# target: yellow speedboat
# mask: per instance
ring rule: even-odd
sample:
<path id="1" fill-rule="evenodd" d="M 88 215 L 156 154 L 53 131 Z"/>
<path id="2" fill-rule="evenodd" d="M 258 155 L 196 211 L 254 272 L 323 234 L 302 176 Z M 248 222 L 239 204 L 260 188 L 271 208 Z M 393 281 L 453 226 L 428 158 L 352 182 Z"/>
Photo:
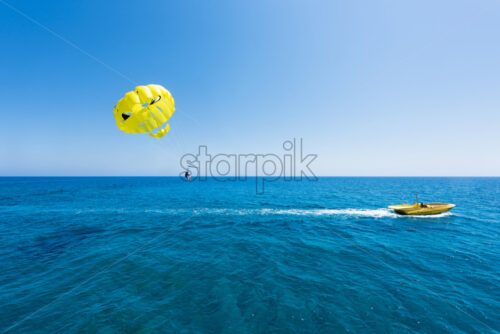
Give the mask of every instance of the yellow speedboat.
<path id="1" fill-rule="evenodd" d="M 442 213 L 450 210 L 456 206 L 454 204 L 440 203 L 415 203 L 412 205 L 407 204 L 399 205 L 392 205 L 387 208 L 394 210 L 396 213 L 404 215 L 429 215 Z"/>

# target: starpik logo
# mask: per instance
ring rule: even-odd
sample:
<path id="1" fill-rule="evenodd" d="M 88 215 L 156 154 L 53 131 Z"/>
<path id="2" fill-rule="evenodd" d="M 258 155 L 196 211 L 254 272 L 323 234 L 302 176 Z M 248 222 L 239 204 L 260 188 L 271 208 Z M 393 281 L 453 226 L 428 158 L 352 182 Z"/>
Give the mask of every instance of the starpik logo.
<path id="1" fill-rule="evenodd" d="M 256 186 L 256 192 L 260 194 L 264 193 L 265 183 L 272 182 L 282 179 L 285 181 L 317 181 L 317 178 L 310 166 L 318 156 L 315 154 L 304 154 L 303 139 L 295 139 L 283 141 L 282 145 L 283 153 L 279 154 L 273 153 L 260 154 L 256 153 L 233 154 L 222 153 L 210 154 L 207 145 L 199 145 L 197 154 L 188 153 L 183 155 L 180 160 L 180 166 L 185 171 L 180 174 L 180 177 L 186 180 L 191 180 L 190 174 L 193 173 L 192 180 L 201 182 L 207 181 L 209 177 L 221 182 L 230 181 L 245 181 L 249 178 L 255 178 Z"/>

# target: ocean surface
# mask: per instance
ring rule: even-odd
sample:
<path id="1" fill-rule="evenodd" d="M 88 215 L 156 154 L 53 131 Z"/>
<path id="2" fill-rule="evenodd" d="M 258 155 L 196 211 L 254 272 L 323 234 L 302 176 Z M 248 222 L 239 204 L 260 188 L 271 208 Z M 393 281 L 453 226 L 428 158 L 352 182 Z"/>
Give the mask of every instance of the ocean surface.
<path id="1" fill-rule="evenodd" d="M 321 178 L 317 181 L 288 181 L 265 182 L 264 194 L 256 194 L 256 179 L 235 182 L 216 180 L 185 182 L 178 178 L 118 178 L 0 178 L 0 333 L 345 333 L 497 333 L 500 329 L 500 178 Z M 434 216 L 420 217 L 398 216 L 386 208 L 389 204 L 413 203 L 415 191 L 422 202 L 446 202 L 458 205 L 451 212 Z"/>

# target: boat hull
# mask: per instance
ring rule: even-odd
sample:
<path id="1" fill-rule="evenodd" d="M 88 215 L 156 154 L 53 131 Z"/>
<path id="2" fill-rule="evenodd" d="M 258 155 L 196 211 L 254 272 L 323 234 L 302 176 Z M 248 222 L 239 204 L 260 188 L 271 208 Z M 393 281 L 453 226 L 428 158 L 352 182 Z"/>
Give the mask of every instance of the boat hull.
<path id="1" fill-rule="evenodd" d="M 432 215 L 441 213 L 446 212 L 450 210 L 456 206 L 454 204 L 440 203 L 428 203 L 423 207 L 418 204 L 410 205 L 406 204 L 402 205 L 392 205 L 387 208 L 394 210 L 397 214 L 406 215 Z"/>

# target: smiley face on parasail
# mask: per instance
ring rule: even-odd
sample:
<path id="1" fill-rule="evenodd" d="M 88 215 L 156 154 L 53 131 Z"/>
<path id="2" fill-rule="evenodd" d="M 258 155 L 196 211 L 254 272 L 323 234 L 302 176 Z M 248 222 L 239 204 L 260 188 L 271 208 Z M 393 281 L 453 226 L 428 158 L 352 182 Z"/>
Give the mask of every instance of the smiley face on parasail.
<path id="1" fill-rule="evenodd" d="M 136 87 L 135 91 L 127 92 L 123 98 L 119 100 L 114 109 L 114 115 L 118 128 L 127 133 L 146 133 L 155 138 L 161 138 L 169 131 L 170 127 L 167 122 L 175 111 L 175 105 L 174 100 L 169 91 L 160 85 L 151 84 L 149 85 Z"/>

